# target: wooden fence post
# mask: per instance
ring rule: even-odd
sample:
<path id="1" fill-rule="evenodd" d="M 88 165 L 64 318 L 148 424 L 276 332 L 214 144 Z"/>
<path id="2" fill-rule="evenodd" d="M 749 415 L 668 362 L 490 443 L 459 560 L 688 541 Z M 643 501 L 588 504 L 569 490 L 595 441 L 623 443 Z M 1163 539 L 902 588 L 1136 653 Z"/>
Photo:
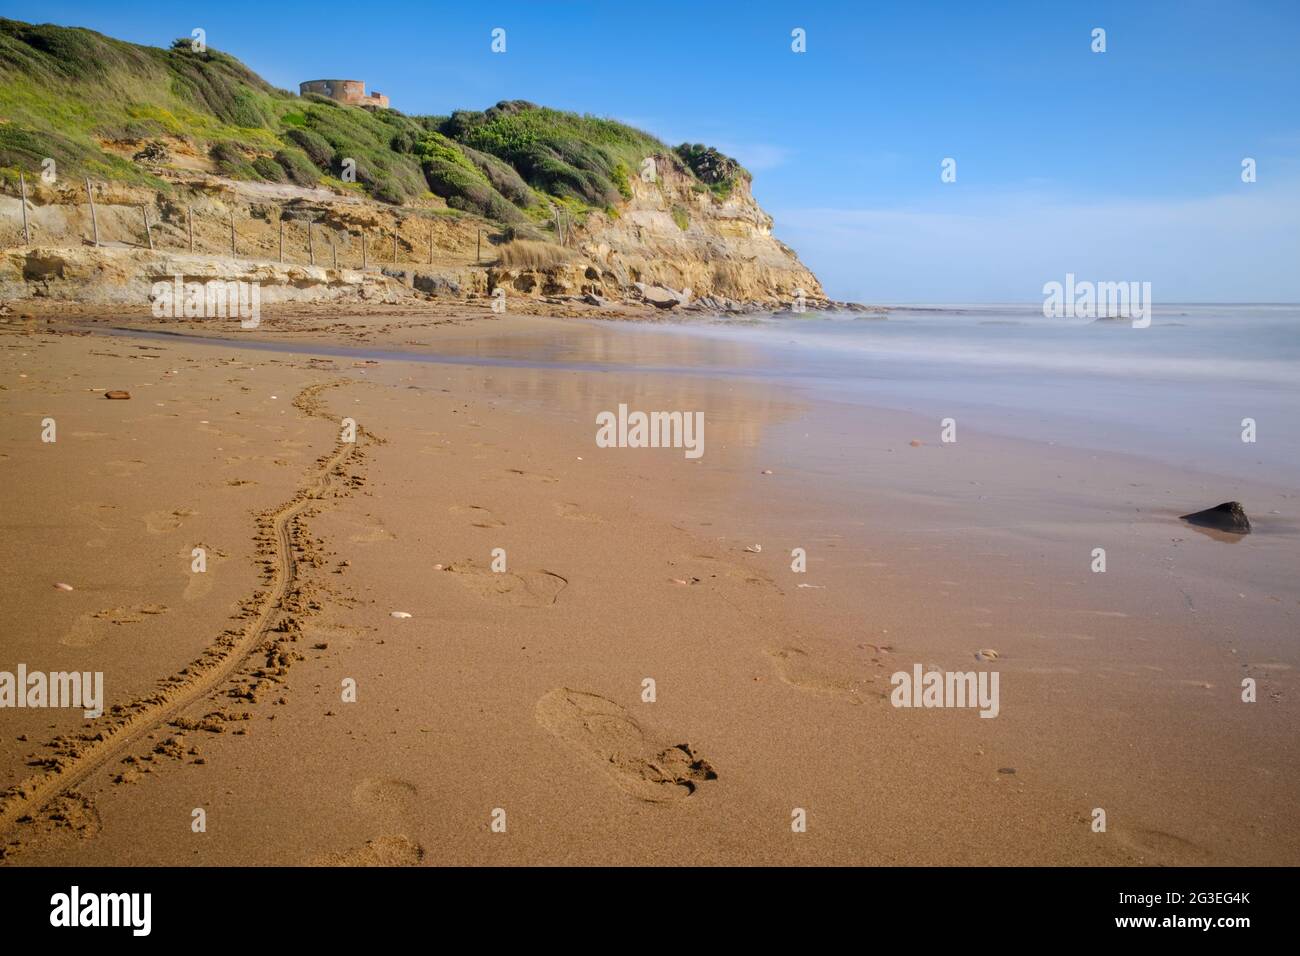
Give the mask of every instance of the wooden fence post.
<path id="1" fill-rule="evenodd" d="M 194 238 L 192 207 L 187 207 L 187 214 L 189 238 L 189 250 L 191 254 L 194 252 L 195 245 Z"/>
<path id="2" fill-rule="evenodd" d="M 154 249 L 147 207 L 142 205 L 142 211 L 143 215 L 148 247 L 152 251 Z"/>
<path id="3" fill-rule="evenodd" d="M 284 221 L 282 216 L 279 221 L 278 240 L 279 238 L 279 262 L 283 265 L 284 259 Z"/>
<path id="4" fill-rule="evenodd" d="M 367 257 L 366 232 L 363 227 L 361 234 L 362 264 L 363 271 L 367 268 Z"/>
<path id="5" fill-rule="evenodd" d="M 308 232 L 309 258 L 309 264 L 314 266 L 315 262 L 314 257 L 314 249 L 313 224 L 309 219 L 307 226 Z"/>
<path id="6" fill-rule="evenodd" d="M 93 192 L 88 177 L 85 181 L 86 188 L 89 200 L 92 223 L 93 237 L 93 243 L 95 247 L 100 247 L 96 213 L 93 196 Z"/>
<path id="7" fill-rule="evenodd" d="M 22 215 L 24 242 L 26 245 L 30 245 L 30 234 L 27 210 L 27 204 L 24 174 L 20 170 L 20 199 L 22 211 Z"/>
<path id="8" fill-rule="evenodd" d="M 236 248 L 236 235 L 232 209 L 229 214 L 231 245 L 231 255 L 233 256 L 237 255 Z"/>

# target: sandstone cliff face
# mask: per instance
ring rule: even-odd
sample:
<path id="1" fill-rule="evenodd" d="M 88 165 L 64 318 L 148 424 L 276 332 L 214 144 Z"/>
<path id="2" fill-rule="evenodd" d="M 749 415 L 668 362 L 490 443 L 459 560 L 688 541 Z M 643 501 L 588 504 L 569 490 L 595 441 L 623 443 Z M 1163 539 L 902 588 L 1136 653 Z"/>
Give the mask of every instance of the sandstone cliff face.
<path id="1" fill-rule="evenodd" d="M 7 301 L 37 299 L 55 302 L 112 306 L 136 310 L 151 307 L 155 284 L 180 278 L 184 282 L 239 282 L 258 286 L 261 302 L 268 305 L 287 303 L 368 303 L 398 305 L 410 302 L 421 289 L 459 295 L 485 291 L 482 272 L 448 276 L 441 271 L 429 276 L 414 271 L 368 270 L 292 264 L 129 248 L 57 247 L 34 246 L 0 252 L 0 297 Z"/>
<path id="2" fill-rule="evenodd" d="M 725 200 L 704 188 L 667 157 L 655 157 L 659 173 L 651 182 L 635 176 L 630 183 L 632 198 L 614 212 L 595 211 L 574 230 L 568 245 L 576 254 L 570 263 L 546 269 L 492 269 L 488 283 L 503 286 L 512 294 L 537 295 L 593 294 L 612 299 L 648 300 L 641 286 L 660 286 L 676 292 L 680 304 L 704 301 L 723 309 L 745 305 L 778 308 L 790 306 L 801 293 L 810 308 L 824 307 L 827 298 L 818 280 L 791 249 L 772 236 L 772 220 L 753 199 L 748 178 L 741 178 Z"/>
<path id="3" fill-rule="evenodd" d="M 711 297 L 769 304 L 789 303 L 801 291 L 808 300 L 826 299 L 819 282 L 790 249 L 772 236 L 772 220 L 753 199 L 748 178 L 740 177 L 728 198 L 720 199 L 663 157 L 657 157 L 658 181 L 646 182 L 636 176 L 630 181 L 633 196 L 616 218 L 594 212 L 588 220 L 579 248 L 587 257 L 622 280 L 667 286 L 677 290 L 690 289 L 694 298 Z"/>
<path id="4" fill-rule="evenodd" d="M 395 301 L 423 295 L 460 296 L 489 294 L 500 285 L 511 298 L 599 297 L 601 302 L 729 310 L 789 307 L 801 292 L 810 309 L 826 304 L 820 283 L 791 250 L 772 236 L 772 221 L 752 197 L 747 178 L 740 178 L 727 198 L 719 198 L 667 157 L 658 157 L 655 180 L 631 179 L 631 198 L 616 209 L 592 212 L 568 229 L 561 264 L 540 268 L 495 267 L 497 225 L 474 217 L 397 207 L 326 189 L 236 182 L 213 176 L 173 175 L 169 192 L 113 183 L 92 183 L 101 247 L 91 246 L 92 222 L 84 184 L 29 185 L 28 220 L 33 242 L 23 243 L 20 205 L 16 196 L 0 196 L 0 296 L 9 301 L 35 298 L 92 304 L 145 305 L 150 285 L 164 275 L 263 282 L 268 301 Z M 235 228 L 235 253 L 231 255 L 231 221 Z M 144 228 L 148 216 L 154 249 Z M 195 252 L 189 252 L 192 221 Z"/>

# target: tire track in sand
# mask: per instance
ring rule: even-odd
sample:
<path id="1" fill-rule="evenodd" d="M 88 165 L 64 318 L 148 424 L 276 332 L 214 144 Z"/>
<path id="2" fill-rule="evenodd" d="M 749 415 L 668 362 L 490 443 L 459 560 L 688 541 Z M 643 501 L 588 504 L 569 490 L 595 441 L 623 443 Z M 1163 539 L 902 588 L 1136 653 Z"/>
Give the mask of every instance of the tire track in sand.
<path id="1" fill-rule="evenodd" d="M 21 839 L 11 839 L 13 828 L 24 822 L 34 822 L 34 816 L 53 800 L 74 788 L 143 735 L 170 720 L 229 680 L 262 643 L 298 577 L 292 529 L 294 519 L 326 496 L 332 477 L 341 473 L 341 466 L 352 455 L 357 443 L 337 441 L 333 452 L 319 460 L 317 469 L 291 500 L 258 518 L 258 532 L 268 531 L 275 544 L 269 587 L 255 592 L 251 599 L 240 604 L 247 622 L 239 636 L 209 645 L 200 657 L 177 674 L 160 680 L 157 691 L 124 705 L 113 705 L 100 720 L 107 722 L 81 734 L 59 738 L 51 743 L 56 756 L 39 760 L 47 770 L 22 781 L 0 795 L 0 838 L 7 841 L 0 849 L 0 861 L 23 845 Z M 325 412 L 317 396 L 327 388 L 355 383 L 344 380 L 307 386 L 294 398 L 293 405 L 309 416 L 337 421 Z M 358 435 L 374 438 L 358 426 Z"/>

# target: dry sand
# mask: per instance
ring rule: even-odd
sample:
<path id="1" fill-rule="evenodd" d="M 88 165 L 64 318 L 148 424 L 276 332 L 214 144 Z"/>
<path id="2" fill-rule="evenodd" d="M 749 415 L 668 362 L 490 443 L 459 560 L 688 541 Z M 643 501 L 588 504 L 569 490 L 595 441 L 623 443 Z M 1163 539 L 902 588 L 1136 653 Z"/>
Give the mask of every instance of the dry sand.
<path id="1" fill-rule="evenodd" d="M 76 710 L 0 709 L 0 825 L 7 864 L 429 865 L 448 864 L 1298 864 L 1296 701 L 1295 499 L 1282 489 L 1252 488 L 1253 511 L 1281 513 L 1247 540 L 1228 544 L 1178 523 L 1177 513 L 1237 496 L 1209 478 L 1141 461 L 965 434 L 959 447 L 908 443 L 931 429 L 905 415 L 814 405 L 758 382 L 666 373 L 429 363 L 124 337 L 12 322 L 0 338 L 0 470 L 5 480 L 1 669 L 103 671 L 109 714 L 89 722 Z M 270 320 L 261 337 L 381 349 L 529 355 L 598 363 L 618 347 L 619 329 L 455 309 L 439 317 Z M 622 401 L 638 409 L 705 409 L 708 450 L 698 462 L 673 449 L 597 449 L 593 415 Z M 891 708 L 889 675 L 914 665 L 1001 673 L 1001 714 Z M 1109 545 L 1109 573 L 1089 572 L 1089 551 Z M 1240 702 L 1242 677 L 1258 679 L 1259 703 Z M 359 423 L 356 443 L 339 441 L 344 416 Z M 57 443 L 39 441 L 44 418 L 57 420 Z M 207 573 L 191 572 L 193 548 L 207 549 Z M 795 547 L 808 550 L 808 572 L 790 570 Z M 1106 809 L 1106 833 L 1091 830 L 1093 808 Z M 807 833 L 791 832 L 795 809 L 806 811 Z M 194 809 L 206 811 L 206 833 L 192 831 Z M 491 570 L 495 548 L 505 549 L 506 572 Z M 128 389 L 130 401 L 106 401 L 105 389 Z"/>

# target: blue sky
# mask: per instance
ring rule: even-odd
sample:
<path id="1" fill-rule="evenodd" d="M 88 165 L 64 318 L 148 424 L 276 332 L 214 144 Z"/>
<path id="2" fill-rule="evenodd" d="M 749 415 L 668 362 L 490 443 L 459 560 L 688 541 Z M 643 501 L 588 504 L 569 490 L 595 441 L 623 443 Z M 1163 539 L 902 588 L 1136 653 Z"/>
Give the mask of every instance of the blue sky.
<path id="1" fill-rule="evenodd" d="M 1271 2 L 880 2 L 607 3 L 585 2 L 405 3 L 243 3 L 219 3 L 0 3 L 6 17 L 89 27 L 136 42 L 161 44 L 203 26 L 211 45 L 235 54 L 276 85 L 294 89 L 302 78 L 361 77 L 408 113 L 445 113 L 513 98 L 623 119 L 668 140 L 707 142 L 737 156 L 755 173 L 755 195 L 775 218 L 777 235 L 796 249 L 836 297 L 875 302 L 1040 301 L 1042 284 L 1072 271 L 1081 278 L 1152 281 L 1155 301 L 1300 301 L 1300 2 Z M 490 52 L 490 31 L 506 29 L 507 53 Z M 1257 160 L 1258 182 L 1241 182 L 1242 158 Z M 791 29 L 807 31 L 807 53 L 791 52 Z M 940 182 L 940 163 L 955 158 L 957 181 Z M 1106 53 L 1090 51 L 1095 27 L 1106 29 Z"/>

